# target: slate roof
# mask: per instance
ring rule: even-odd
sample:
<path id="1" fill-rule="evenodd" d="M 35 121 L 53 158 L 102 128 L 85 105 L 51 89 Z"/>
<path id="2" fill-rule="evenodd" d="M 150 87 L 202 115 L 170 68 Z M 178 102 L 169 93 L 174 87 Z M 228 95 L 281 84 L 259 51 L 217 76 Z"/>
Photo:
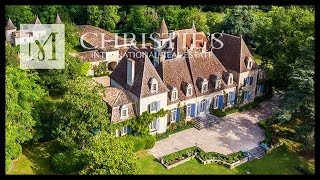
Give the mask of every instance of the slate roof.
<path id="1" fill-rule="evenodd" d="M 62 24 L 62 22 L 60 18 L 59 14 L 57 14 L 55 24 Z"/>
<path id="2" fill-rule="evenodd" d="M 84 41 L 85 41 L 89 44 L 94 47 L 101 48 L 101 39 L 102 33 L 104 33 L 105 45 L 105 50 L 112 49 L 114 45 L 115 35 L 112 33 L 101 28 L 89 25 L 78 25 L 77 27 L 79 28 L 80 32 L 80 37 L 85 34 L 88 33 L 85 37 L 84 35 Z M 124 44 L 124 40 L 122 37 L 118 36 L 118 45 Z M 112 40 L 112 42 L 105 42 L 108 40 Z M 96 35 L 93 34 L 96 33 Z"/>
<path id="3" fill-rule="evenodd" d="M 42 24 L 38 17 L 39 16 L 36 16 L 31 23 L 32 24 L 30 29 L 33 31 L 46 30 L 44 26 Z"/>
<path id="4" fill-rule="evenodd" d="M 124 89 L 117 87 L 106 87 L 105 95 L 103 98 L 103 100 L 107 103 L 108 107 L 108 111 L 110 112 L 111 116 L 111 122 L 119 122 L 127 120 L 131 118 L 136 117 L 136 115 L 134 107 L 134 102 L 130 96 Z M 120 113 L 121 111 L 121 107 L 124 106 L 124 105 L 128 107 L 128 118 L 124 119 L 119 118 L 121 117 Z"/>
<path id="5" fill-rule="evenodd" d="M 17 28 L 13 23 L 10 18 L 9 19 L 5 28 L 5 30 L 10 30 L 17 29 Z"/>
<path id="6" fill-rule="evenodd" d="M 161 93 L 169 91 L 161 79 L 150 60 L 144 53 L 136 49 L 132 48 L 130 48 L 127 52 L 126 56 L 123 57 L 119 62 L 114 71 L 110 74 L 110 78 L 117 82 L 117 83 L 136 96 L 140 98 L 146 97 L 152 95 Z M 135 68 L 134 81 L 131 87 L 128 85 L 126 80 L 127 74 L 127 60 L 128 58 L 134 61 L 135 63 Z M 152 94 L 149 87 L 149 83 L 152 78 L 155 78 L 158 82 L 158 92 Z"/>
<path id="7" fill-rule="evenodd" d="M 89 51 L 79 52 L 75 53 L 75 56 L 80 58 L 82 60 L 86 62 L 96 62 L 105 60 L 102 56 L 100 52 L 97 50 L 91 50 L 93 51 Z"/>
<path id="8" fill-rule="evenodd" d="M 254 60 L 253 57 L 245 43 L 241 37 L 236 36 L 224 33 L 221 34 L 223 35 L 218 38 L 223 42 L 224 46 L 220 49 L 213 49 L 212 51 L 217 57 L 224 66 L 228 69 L 234 70 L 239 73 L 246 71 L 250 70 L 246 68 L 245 61 L 246 57 L 251 57 L 253 60 L 253 69 L 254 69 L 259 67 Z M 212 44 L 216 47 L 220 46 L 220 44 L 216 42 Z"/>
<path id="9" fill-rule="evenodd" d="M 164 19 L 162 19 L 161 25 L 158 31 L 156 32 L 160 34 L 156 34 L 156 37 L 161 39 L 165 39 L 169 38 L 167 25 L 166 24 Z"/>
<path id="10" fill-rule="evenodd" d="M 156 67 L 157 71 L 163 80 L 164 84 L 167 86 L 170 91 L 174 88 L 176 88 L 178 92 L 178 98 L 181 102 L 182 101 L 187 99 L 196 97 L 195 93 L 192 94 L 192 96 L 186 97 L 186 91 L 185 89 L 187 84 L 191 84 L 193 86 L 193 84 L 186 58 L 184 57 L 181 57 L 177 58 L 163 61 Z M 172 102 L 171 99 L 171 92 L 169 92 L 168 95 L 168 104 L 174 103 L 179 100 L 177 100 Z M 193 92 L 195 92 L 194 88 L 193 88 Z M 177 71 L 177 67 L 179 68 Z"/>

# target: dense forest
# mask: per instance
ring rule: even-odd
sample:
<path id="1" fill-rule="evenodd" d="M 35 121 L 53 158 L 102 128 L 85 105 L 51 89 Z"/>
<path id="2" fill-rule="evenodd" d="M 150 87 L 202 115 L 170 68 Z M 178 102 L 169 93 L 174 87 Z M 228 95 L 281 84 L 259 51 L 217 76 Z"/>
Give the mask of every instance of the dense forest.
<path id="1" fill-rule="evenodd" d="M 131 142 L 123 138 L 116 138 L 110 135 L 110 126 L 109 116 L 106 112 L 107 107 L 98 93 L 104 92 L 100 86 L 92 84 L 86 74 L 90 66 L 79 59 L 69 55 L 79 43 L 76 25 L 88 24 L 100 27 L 112 32 L 153 33 L 158 27 L 163 17 L 166 21 L 169 29 L 191 28 L 193 20 L 198 31 L 214 33 L 223 31 L 232 34 L 241 36 L 255 53 L 261 57 L 261 65 L 267 73 L 266 83 L 282 94 L 280 109 L 274 117 L 269 119 L 267 123 L 295 129 L 288 138 L 303 144 L 304 151 L 314 151 L 315 101 L 314 95 L 315 27 L 315 12 L 314 7 L 306 6 L 184 6 L 93 6 L 70 5 L 66 6 L 56 5 L 49 6 L 43 5 L 25 6 L 5 6 L 6 21 L 9 17 L 18 28 L 20 23 L 30 23 L 37 14 L 42 23 L 53 23 L 58 13 L 66 26 L 66 68 L 61 70 L 23 70 L 19 68 L 19 60 L 17 54 L 19 49 L 6 44 L 5 61 L 6 69 L 5 78 L 6 90 L 5 121 L 6 149 L 6 171 L 10 168 L 12 161 L 20 155 L 25 145 L 29 143 L 39 142 L 56 141 L 61 150 L 52 158 L 52 163 L 58 173 L 105 174 L 135 174 L 139 169 Z M 98 126 L 101 132 L 96 136 L 92 132 Z"/>

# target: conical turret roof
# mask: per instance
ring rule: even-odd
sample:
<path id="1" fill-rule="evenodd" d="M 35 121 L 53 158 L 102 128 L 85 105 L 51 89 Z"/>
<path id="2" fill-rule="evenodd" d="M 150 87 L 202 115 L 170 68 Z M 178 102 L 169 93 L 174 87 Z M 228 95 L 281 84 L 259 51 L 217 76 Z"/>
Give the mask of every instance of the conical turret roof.
<path id="1" fill-rule="evenodd" d="M 166 24 L 164 19 L 163 19 L 159 30 L 158 31 L 159 34 L 157 34 L 157 37 L 161 39 L 165 39 L 169 38 L 167 25 Z"/>
<path id="2" fill-rule="evenodd" d="M 59 14 L 57 14 L 55 24 L 62 24 L 62 22 L 60 18 Z"/>
<path id="3" fill-rule="evenodd" d="M 16 27 L 12 22 L 10 18 L 9 19 L 5 28 L 6 30 L 10 30 L 17 29 Z"/>

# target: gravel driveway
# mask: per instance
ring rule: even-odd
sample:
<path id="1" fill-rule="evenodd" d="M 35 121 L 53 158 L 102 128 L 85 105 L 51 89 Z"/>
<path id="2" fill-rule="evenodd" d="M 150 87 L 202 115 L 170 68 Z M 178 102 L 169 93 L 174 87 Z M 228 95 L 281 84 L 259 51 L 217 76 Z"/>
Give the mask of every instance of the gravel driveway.
<path id="1" fill-rule="evenodd" d="M 224 117 L 220 123 L 216 124 L 212 127 L 199 130 L 192 128 L 176 133 L 165 139 L 156 142 L 155 147 L 148 151 L 157 158 L 189 147 L 197 145 L 206 152 L 216 152 L 227 155 L 228 154 L 239 151 L 247 151 L 257 146 L 259 142 L 265 139 L 264 130 L 259 127 L 258 124 L 259 120 L 266 118 L 271 116 L 278 105 L 278 96 L 275 95 L 272 99 L 260 104 L 260 107 L 246 112 L 236 113 Z"/>

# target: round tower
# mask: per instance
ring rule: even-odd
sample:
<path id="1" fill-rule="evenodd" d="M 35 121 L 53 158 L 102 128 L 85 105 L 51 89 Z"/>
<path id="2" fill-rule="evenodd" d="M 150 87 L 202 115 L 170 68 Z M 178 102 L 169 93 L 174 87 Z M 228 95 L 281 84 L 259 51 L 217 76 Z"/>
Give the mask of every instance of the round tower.
<path id="1" fill-rule="evenodd" d="M 163 19 L 159 30 L 158 30 L 156 35 L 155 37 L 155 41 L 157 41 L 158 43 L 155 42 L 155 48 L 162 47 L 166 42 L 170 40 L 169 35 L 168 29 L 164 19 Z"/>
<path id="2" fill-rule="evenodd" d="M 16 27 L 12 22 L 10 18 L 9 19 L 5 28 L 6 41 L 12 42 L 10 41 L 12 41 L 12 37 L 14 31 L 15 33 L 17 29 Z"/>

